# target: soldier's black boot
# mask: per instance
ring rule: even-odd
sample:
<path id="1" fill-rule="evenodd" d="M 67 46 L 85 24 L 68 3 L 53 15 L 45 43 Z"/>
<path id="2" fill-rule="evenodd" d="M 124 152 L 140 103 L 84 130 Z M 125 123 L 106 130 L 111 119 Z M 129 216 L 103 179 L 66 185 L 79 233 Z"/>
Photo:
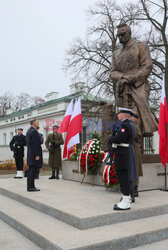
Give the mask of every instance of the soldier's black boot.
<path id="1" fill-rule="evenodd" d="M 138 186 L 134 186 L 134 197 L 139 197 L 138 188 Z"/>
<path id="2" fill-rule="evenodd" d="M 131 195 L 131 203 L 135 203 L 135 197 L 133 192 Z"/>
<path id="3" fill-rule="evenodd" d="M 55 179 L 55 170 L 52 170 L 52 174 L 50 178 L 49 176 L 49 179 Z"/>
<path id="4" fill-rule="evenodd" d="M 57 170 L 56 175 L 56 179 L 59 179 L 59 170 Z"/>

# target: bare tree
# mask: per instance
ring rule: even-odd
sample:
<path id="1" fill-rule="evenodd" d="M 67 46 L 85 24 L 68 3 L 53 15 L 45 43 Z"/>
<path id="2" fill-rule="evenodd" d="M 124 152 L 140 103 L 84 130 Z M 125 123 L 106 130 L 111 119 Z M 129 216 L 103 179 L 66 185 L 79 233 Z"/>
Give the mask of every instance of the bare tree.
<path id="1" fill-rule="evenodd" d="M 41 97 L 39 96 L 35 96 L 31 98 L 31 106 L 40 104 L 45 102 L 45 100 Z"/>
<path id="2" fill-rule="evenodd" d="M 29 94 L 25 93 L 21 93 L 21 94 L 16 96 L 16 97 L 13 98 L 12 105 L 12 109 L 15 111 L 21 110 L 30 106 L 31 98 L 31 96 Z"/>
<path id="3" fill-rule="evenodd" d="M 151 49 L 153 65 L 154 65 L 152 73 L 153 82 L 156 83 L 152 85 L 151 91 L 156 91 L 155 96 L 157 96 L 158 91 L 161 87 L 161 85 L 162 73 L 165 72 L 166 86 L 166 90 L 167 96 L 168 98 L 168 24 L 168 4 L 167 0 L 139 0 L 140 5 L 141 4 L 143 11 L 139 17 L 136 19 L 138 19 L 144 23 L 149 24 L 148 38 L 147 40 L 149 45 Z M 155 101 L 156 102 L 157 98 Z"/>
<path id="4" fill-rule="evenodd" d="M 11 108 L 12 98 L 12 94 L 8 92 L 6 93 L 2 96 L 0 96 L 0 117 L 2 117 L 6 114 L 6 110 L 10 108 Z"/>
<path id="5" fill-rule="evenodd" d="M 150 47 L 154 68 L 152 74 L 149 80 L 151 88 L 150 102 L 156 107 L 158 107 L 158 102 L 160 95 L 162 72 L 167 69 L 165 61 L 167 62 L 167 41 L 166 28 L 168 15 L 167 10 L 167 5 L 166 0 L 158 0 L 159 4 L 154 3 L 149 0 L 138 0 L 138 2 L 130 3 L 126 5 L 118 6 L 114 1 L 106 0 L 104 1 L 98 1 L 95 6 L 89 9 L 87 13 L 90 19 L 86 40 L 77 39 L 72 43 L 67 51 L 67 56 L 64 67 L 65 71 L 73 76 L 73 81 L 82 80 L 79 78 L 84 78 L 88 84 L 89 90 L 96 90 L 98 95 L 105 94 L 110 97 L 115 93 L 115 86 L 109 77 L 109 73 L 111 68 L 112 55 L 118 46 L 115 33 L 116 27 L 120 22 L 125 22 L 130 25 L 135 39 L 147 42 Z M 154 7 L 150 8 L 153 3 Z"/>
<path id="6" fill-rule="evenodd" d="M 40 103 L 44 103 L 46 101 L 41 97 L 37 96 L 31 97 L 29 94 L 25 93 L 21 93 L 20 95 L 14 96 L 12 93 L 8 92 L 1 96 L 0 97 L 0 117 L 2 117 L 6 115 L 6 113 L 7 109 L 11 108 L 13 111 L 17 111 L 22 110 L 26 108 L 40 104 Z"/>

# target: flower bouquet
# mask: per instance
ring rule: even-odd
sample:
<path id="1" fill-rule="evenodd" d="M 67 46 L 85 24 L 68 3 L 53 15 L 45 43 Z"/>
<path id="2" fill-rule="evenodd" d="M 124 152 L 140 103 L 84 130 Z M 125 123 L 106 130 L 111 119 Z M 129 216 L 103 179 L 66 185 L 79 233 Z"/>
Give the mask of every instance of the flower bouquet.
<path id="1" fill-rule="evenodd" d="M 98 168 L 100 165 L 100 148 L 101 144 L 99 140 L 95 139 L 91 139 L 93 140 L 88 141 L 83 147 L 80 154 L 79 161 L 79 173 L 87 175 L 96 175 L 97 173 Z"/>
<path id="2" fill-rule="evenodd" d="M 103 180 L 107 189 L 110 188 L 118 188 L 119 184 L 115 170 L 114 165 L 113 163 L 108 165 L 105 165 L 103 172 Z"/>

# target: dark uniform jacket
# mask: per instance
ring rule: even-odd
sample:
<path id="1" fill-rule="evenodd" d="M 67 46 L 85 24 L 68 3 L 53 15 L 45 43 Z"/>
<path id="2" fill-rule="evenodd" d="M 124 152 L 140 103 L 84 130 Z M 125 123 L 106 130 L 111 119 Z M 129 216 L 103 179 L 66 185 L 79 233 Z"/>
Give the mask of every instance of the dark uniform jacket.
<path id="1" fill-rule="evenodd" d="M 127 169 L 129 173 L 130 169 L 131 160 L 130 153 L 130 144 L 132 144 L 134 139 L 130 122 L 128 119 L 125 120 L 121 122 L 120 130 L 117 134 L 113 135 L 110 136 L 108 144 L 111 146 L 115 147 L 116 145 L 114 160 L 115 169 L 117 170 L 122 169 Z M 125 146 L 122 146 L 123 145 Z"/>
<path id="2" fill-rule="evenodd" d="M 27 145 L 27 162 L 28 166 L 39 166 L 43 164 L 42 152 L 41 141 L 39 134 L 34 127 L 30 127 L 26 135 Z M 35 160 L 36 156 L 39 156 L 39 160 Z"/>
<path id="3" fill-rule="evenodd" d="M 13 150 L 14 154 L 13 156 L 16 158 L 23 158 L 24 156 L 24 146 L 26 146 L 26 136 L 22 134 L 20 135 L 15 135 L 12 139 L 9 145 L 12 152 Z"/>
<path id="4" fill-rule="evenodd" d="M 62 165 L 61 156 L 61 149 L 60 145 L 63 145 L 64 143 L 62 135 L 57 132 L 54 133 L 50 134 L 49 134 L 46 140 L 45 144 L 47 148 L 49 151 L 49 160 L 48 164 L 51 168 L 59 170 L 60 169 Z M 51 146 L 53 140 L 55 143 L 55 148 L 53 154 L 51 151 Z"/>

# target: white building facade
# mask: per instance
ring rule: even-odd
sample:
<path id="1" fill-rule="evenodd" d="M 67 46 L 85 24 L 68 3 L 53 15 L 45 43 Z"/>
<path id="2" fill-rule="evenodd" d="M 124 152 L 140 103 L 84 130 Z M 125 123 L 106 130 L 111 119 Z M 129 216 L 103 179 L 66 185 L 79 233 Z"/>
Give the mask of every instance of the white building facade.
<path id="1" fill-rule="evenodd" d="M 12 112 L 12 110 L 8 110 L 6 116 L 0 118 L 0 161 L 11 159 L 14 153 L 10 151 L 9 144 L 13 136 L 16 134 L 17 128 L 19 126 L 23 127 L 23 134 L 25 134 L 30 127 L 30 120 L 34 118 L 39 120 L 40 127 L 39 132 L 43 134 L 45 142 L 47 135 L 52 132 L 52 126 L 56 124 L 60 125 L 69 104 L 72 99 L 76 99 L 81 97 L 82 112 L 83 122 L 83 131 L 81 135 L 81 144 L 85 143 L 88 138 L 96 131 L 96 122 L 94 127 L 90 128 L 88 132 L 86 127 L 87 123 L 87 118 L 90 117 L 95 122 L 98 116 L 100 120 L 101 113 L 98 114 L 96 106 L 100 100 L 93 96 L 88 94 L 82 90 L 83 83 L 79 83 L 78 85 L 74 84 L 70 86 L 71 90 L 71 94 L 65 97 L 59 98 L 57 92 L 52 92 L 46 95 L 46 102 L 26 109 L 15 112 Z M 48 159 L 48 151 L 47 151 L 44 143 L 42 146 L 44 159 Z M 101 134 L 101 129 L 99 129 L 98 133 Z M 26 149 L 25 151 L 25 158 L 26 156 Z M 65 133 L 64 138 L 65 140 Z"/>

